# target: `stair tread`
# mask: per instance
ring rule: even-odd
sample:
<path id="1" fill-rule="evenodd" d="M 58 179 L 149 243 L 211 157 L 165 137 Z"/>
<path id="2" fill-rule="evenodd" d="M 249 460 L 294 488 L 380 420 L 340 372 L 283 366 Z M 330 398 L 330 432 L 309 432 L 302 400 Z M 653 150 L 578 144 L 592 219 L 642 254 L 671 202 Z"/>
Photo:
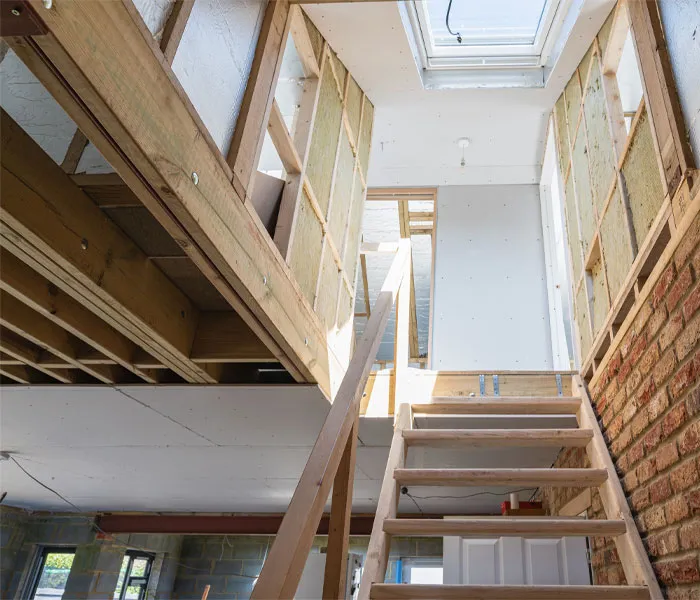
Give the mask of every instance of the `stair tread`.
<path id="1" fill-rule="evenodd" d="M 536 446 L 549 445 L 573 447 L 585 447 L 593 437 L 593 432 L 589 429 L 412 429 L 403 431 L 403 435 L 408 445 L 417 446 L 481 446 L 486 445 L 509 446 Z"/>
<path id="2" fill-rule="evenodd" d="M 648 600 L 650 596 L 648 588 L 641 586 L 555 585 L 540 586 L 534 585 L 453 585 L 409 584 L 374 584 L 370 588 L 370 598 L 378 600 L 398 599 L 455 600 L 459 599 L 480 600 L 576 600 L 598 599 L 617 600 Z"/>
<path id="3" fill-rule="evenodd" d="M 621 520 L 591 520 L 567 517 L 488 517 L 486 518 L 408 519 L 386 519 L 383 526 L 384 532 L 393 535 L 416 536 L 440 536 L 481 537 L 485 536 L 543 538 L 565 536 L 615 536 L 624 534 L 626 530 L 625 522 Z"/>
<path id="4" fill-rule="evenodd" d="M 454 397 L 433 397 L 429 403 L 412 403 L 413 413 L 428 414 L 576 414 L 580 407 L 580 398 L 576 397 L 476 397 L 452 396 Z"/>
<path id="5" fill-rule="evenodd" d="M 394 470 L 394 479 L 399 483 L 409 485 L 451 486 L 490 485 L 530 484 L 536 487 L 543 485 L 563 487 L 588 487 L 599 486 L 607 480 L 607 472 L 603 469 L 581 468 L 500 468 L 478 469 L 450 468 L 402 468 Z"/>

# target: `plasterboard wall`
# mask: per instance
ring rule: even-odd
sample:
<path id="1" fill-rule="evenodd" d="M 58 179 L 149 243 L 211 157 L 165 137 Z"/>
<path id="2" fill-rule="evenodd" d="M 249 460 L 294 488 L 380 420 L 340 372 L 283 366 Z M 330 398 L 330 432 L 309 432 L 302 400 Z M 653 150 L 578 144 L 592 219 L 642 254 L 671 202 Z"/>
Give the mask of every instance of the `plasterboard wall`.
<path id="1" fill-rule="evenodd" d="M 431 368 L 438 370 L 540 370 L 552 368 L 552 353 L 550 337 L 544 254 L 541 224 L 539 190 L 537 185 L 492 185 L 488 186 L 446 186 L 438 189 L 437 232 L 435 271 L 432 352 Z"/>
<path id="2" fill-rule="evenodd" d="M 700 61 L 700 0 L 658 0 L 659 7 L 676 85 L 690 142 L 697 165 L 700 160 L 700 73 L 699 69 Z"/>

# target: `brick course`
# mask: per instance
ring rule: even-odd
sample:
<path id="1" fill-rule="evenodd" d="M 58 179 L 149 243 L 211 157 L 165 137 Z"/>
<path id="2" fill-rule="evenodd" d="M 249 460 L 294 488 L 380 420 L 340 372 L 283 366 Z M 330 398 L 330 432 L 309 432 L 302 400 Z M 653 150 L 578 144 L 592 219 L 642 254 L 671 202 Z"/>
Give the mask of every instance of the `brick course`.
<path id="1" fill-rule="evenodd" d="M 666 596 L 673 600 L 700 599 L 700 365 L 700 216 L 694 222 L 628 328 L 621 343 L 603 362 L 588 389 L 644 542 Z M 624 581 L 612 539 L 597 538 L 592 547 L 592 561 L 595 582 L 600 584 Z M 554 514 L 575 494 L 567 490 L 542 490 L 544 501 Z M 587 456 L 567 450 L 560 453 L 555 466 L 580 467 L 588 466 Z M 589 518 L 605 518 L 594 489 L 592 506 L 588 511 Z"/>

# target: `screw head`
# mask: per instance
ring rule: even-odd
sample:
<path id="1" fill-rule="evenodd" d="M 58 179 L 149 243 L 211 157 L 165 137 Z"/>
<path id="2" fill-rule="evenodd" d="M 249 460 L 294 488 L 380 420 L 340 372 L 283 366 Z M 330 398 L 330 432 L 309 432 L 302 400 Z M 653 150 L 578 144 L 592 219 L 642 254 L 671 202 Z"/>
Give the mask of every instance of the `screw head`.
<path id="1" fill-rule="evenodd" d="M 197 173 L 198 172 L 192 172 L 191 178 L 195 186 L 197 186 L 199 182 L 199 177 Z"/>
<path id="2" fill-rule="evenodd" d="M 11 8 L 11 14 L 14 16 L 20 16 L 21 12 L 21 7 Z"/>
<path id="3" fill-rule="evenodd" d="M 88 248 L 88 240 L 85 238 L 84 237 L 81 241 L 81 247 L 83 250 L 87 250 Z"/>
<path id="4" fill-rule="evenodd" d="M 308 346 L 308 338 L 306 337 L 305 336 L 304 341 L 305 346 Z"/>
<path id="5" fill-rule="evenodd" d="M 262 280 L 264 285 L 267 285 L 267 276 L 263 276 Z"/>
<path id="6" fill-rule="evenodd" d="M 53 0 L 43 0 L 43 4 L 45 9 L 51 9 L 52 7 Z"/>

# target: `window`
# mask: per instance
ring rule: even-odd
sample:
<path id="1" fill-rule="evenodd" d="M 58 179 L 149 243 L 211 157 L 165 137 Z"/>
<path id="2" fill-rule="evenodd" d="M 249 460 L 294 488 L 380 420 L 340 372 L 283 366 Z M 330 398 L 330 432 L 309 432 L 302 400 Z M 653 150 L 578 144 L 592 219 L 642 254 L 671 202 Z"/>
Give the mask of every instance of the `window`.
<path id="1" fill-rule="evenodd" d="M 631 30 L 628 30 L 622 52 L 620 56 L 620 60 L 617 72 L 617 80 L 620 93 L 620 99 L 627 132 L 630 132 L 633 119 L 639 107 L 643 94 L 642 83 L 635 52 L 632 37 Z"/>
<path id="2" fill-rule="evenodd" d="M 441 558 L 406 558 L 401 560 L 401 582 L 412 584 L 443 584 L 443 566 Z"/>
<path id="3" fill-rule="evenodd" d="M 564 0 L 488 0 L 453 0 L 450 6 L 450 0 L 414 0 L 408 7 L 414 37 L 422 49 L 424 69 L 459 69 L 481 67 L 539 67 L 544 63 L 547 41 L 556 36 L 563 20 L 564 10 L 558 10 L 562 4 L 569 4 Z"/>
<path id="4" fill-rule="evenodd" d="M 127 551 L 124 557 L 117 584 L 114 595 L 114 600 L 144 600 L 147 587 L 154 556 L 144 553 L 132 551 Z"/>
<path id="5" fill-rule="evenodd" d="M 41 554 L 39 563 L 36 570 L 36 574 L 30 597 L 34 600 L 45 599 L 57 600 L 62 598 L 75 555 L 75 548 L 44 548 Z"/>

